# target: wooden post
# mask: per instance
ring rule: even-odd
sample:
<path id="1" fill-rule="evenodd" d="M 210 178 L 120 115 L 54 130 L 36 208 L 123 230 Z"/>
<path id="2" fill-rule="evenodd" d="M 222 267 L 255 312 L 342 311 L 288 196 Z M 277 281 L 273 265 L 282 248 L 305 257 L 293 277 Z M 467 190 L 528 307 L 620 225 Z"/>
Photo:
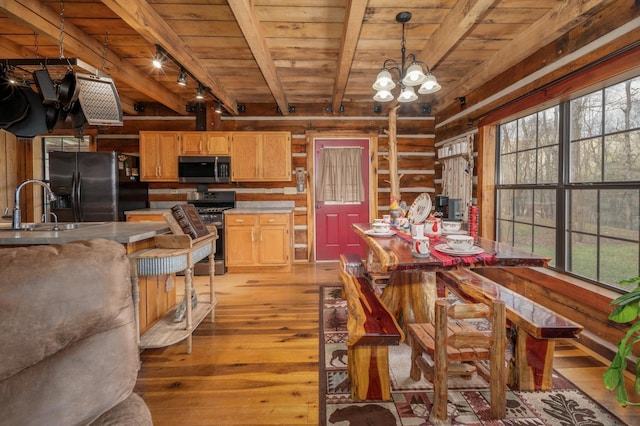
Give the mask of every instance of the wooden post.
<path id="1" fill-rule="evenodd" d="M 389 138 L 388 156 L 386 157 L 388 161 L 390 179 L 387 181 L 390 185 L 390 204 L 393 199 L 399 202 L 401 198 L 400 191 L 400 186 L 399 182 L 403 175 L 398 175 L 397 160 L 397 140 L 396 136 L 397 126 L 396 124 L 397 120 L 397 110 L 401 106 L 397 105 L 389 112 L 389 129 L 385 132 Z"/>

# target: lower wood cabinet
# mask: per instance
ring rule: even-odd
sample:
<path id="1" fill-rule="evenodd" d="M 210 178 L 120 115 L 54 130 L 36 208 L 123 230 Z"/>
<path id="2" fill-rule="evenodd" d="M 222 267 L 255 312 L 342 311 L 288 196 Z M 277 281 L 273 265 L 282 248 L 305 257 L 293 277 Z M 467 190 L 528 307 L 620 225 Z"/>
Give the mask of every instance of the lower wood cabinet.
<path id="1" fill-rule="evenodd" d="M 166 222 L 162 214 L 148 213 L 137 213 L 135 214 L 130 214 L 126 215 L 126 221 L 129 222 Z"/>
<path id="2" fill-rule="evenodd" d="M 274 270 L 287 271 L 291 269 L 293 254 L 292 234 L 293 220 L 293 213 L 258 213 L 254 214 L 230 214 L 225 216 L 225 260 L 229 272 L 253 270 L 257 267 L 263 269 L 267 267 Z"/>

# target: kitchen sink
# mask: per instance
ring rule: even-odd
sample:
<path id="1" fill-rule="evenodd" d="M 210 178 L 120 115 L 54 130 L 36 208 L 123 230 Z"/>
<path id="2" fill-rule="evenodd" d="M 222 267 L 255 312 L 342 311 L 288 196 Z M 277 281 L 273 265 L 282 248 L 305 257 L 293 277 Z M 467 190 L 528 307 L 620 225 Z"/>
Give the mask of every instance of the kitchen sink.
<path id="1" fill-rule="evenodd" d="M 11 227 L 4 227 L 0 228 L 0 231 L 38 231 L 53 232 L 60 231 L 71 230 L 93 226 L 98 225 L 104 222 L 63 222 L 57 224 L 58 229 L 55 229 L 56 223 L 46 222 L 48 223 L 22 223 L 19 230 L 12 229 Z"/>

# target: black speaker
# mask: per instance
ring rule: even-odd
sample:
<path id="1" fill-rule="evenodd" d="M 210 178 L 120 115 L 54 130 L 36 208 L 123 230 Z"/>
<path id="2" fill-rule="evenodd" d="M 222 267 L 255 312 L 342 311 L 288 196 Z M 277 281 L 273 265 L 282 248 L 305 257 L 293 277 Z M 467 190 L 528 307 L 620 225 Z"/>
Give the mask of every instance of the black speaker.
<path id="1" fill-rule="evenodd" d="M 42 99 L 42 103 L 45 105 L 50 105 L 58 103 L 58 95 L 48 72 L 46 69 L 41 69 L 33 72 L 33 76 L 40 95 Z"/>
<path id="2" fill-rule="evenodd" d="M 207 131 L 206 118 L 206 103 L 202 102 L 198 102 L 195 104 L 196 124 L 196 131 Z"/>

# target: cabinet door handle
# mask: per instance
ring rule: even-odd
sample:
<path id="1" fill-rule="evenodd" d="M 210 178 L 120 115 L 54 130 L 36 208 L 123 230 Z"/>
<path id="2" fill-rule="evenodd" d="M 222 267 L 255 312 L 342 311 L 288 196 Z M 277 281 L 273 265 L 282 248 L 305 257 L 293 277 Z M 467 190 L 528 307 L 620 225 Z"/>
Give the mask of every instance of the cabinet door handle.
<path id="1" fill-rule="evenodd" d="M 267 221 L 271 223 L 275 222 L 275 219 L 272 218 Z"/>

